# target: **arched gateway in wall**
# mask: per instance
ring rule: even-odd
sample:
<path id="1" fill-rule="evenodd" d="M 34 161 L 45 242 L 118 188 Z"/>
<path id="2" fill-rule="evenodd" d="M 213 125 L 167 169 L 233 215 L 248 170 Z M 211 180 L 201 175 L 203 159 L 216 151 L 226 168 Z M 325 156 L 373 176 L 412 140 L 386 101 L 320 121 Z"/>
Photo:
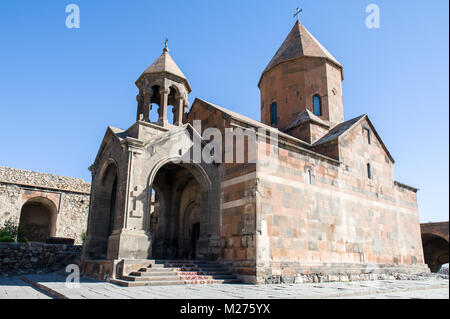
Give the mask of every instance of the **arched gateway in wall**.
<path id="1" fill-rule="evenodd" d="M 441 266 L 449 262 L 449 222 L 439 222 L 437 223 L 425 223 L 421 225 L 422 242 L 425 262 L 428 266 L 432 272 L 438 272 Z"/>
<path id="2" fill-rule="evenodd" d="M 33 197 L 26 201 L 22 207 L 20 215 L 20 224 L 28 241 L 35 242 L 45 242 L 48 237 L 55 236 L 56 232 L 57 206 L 51 200 L 44 197 Z"/>

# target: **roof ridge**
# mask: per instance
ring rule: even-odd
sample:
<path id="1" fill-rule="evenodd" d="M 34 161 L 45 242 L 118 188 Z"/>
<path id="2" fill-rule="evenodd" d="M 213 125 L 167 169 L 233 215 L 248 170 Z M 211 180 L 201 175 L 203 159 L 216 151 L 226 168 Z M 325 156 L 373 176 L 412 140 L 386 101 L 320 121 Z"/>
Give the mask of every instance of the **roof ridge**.
<path id="1" fill-rule="evenodd" d="M 306 109 L 297 115 L 296 119 L 284 129 L 283 130 L 283 131 L 287 131 L 292 129 L 306 122 L 310 121 L 315 122 L 321 125 L 327 126 L 329 129 L 330 125 L 323 120 L 312 112 L 310 110 Z"/>

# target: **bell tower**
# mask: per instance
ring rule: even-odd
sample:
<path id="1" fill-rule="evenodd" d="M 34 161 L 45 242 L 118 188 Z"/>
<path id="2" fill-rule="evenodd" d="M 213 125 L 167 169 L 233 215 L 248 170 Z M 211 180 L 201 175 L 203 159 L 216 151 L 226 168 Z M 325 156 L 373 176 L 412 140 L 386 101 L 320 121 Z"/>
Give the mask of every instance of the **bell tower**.
<path id="1" fill-rule="evenodd" d="M 300 117 L 313 118 L 318 122 L 319 120 L 331 127 L 344 121 L 342 94 L 343 68 L 339 62 L 330 54 L 298 20 L 285 40 L 262 74 L 258 85 L 261 96 L 261 122 L 284 131 L 288 128 L 292 128 Z"/>
<path id="2" fill-rule="evenodd" d="M 166 38 L 165 46 L 161 55 L 152 65 L 145 70 L 136 82 L 139 92 L 136 98 L 138 103 L 137 112 L 137 121 L 141 121 L 150 122 L 150 112 L 152 108 L 152 104 L 158 105 L 158 119 L 155 124 L 165 127 L 172 125 L 179 126 L 183 125 L 189 105 L 187 97 L 192 90 L 185 76 L 176 64 L 170 55 L 167 44 L 168 40 Z M 169 123 L 167 115 L 168 105 L 173 105 L 173 123 Z"/>

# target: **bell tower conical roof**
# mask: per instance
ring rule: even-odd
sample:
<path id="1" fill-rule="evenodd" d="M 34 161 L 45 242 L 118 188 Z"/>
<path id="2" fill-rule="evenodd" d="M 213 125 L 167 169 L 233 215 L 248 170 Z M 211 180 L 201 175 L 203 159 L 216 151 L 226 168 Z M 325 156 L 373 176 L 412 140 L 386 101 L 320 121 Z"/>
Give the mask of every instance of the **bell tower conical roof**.
<path id="1" fill-rule="evenodd" d="M 185 81 L 190 93 L 191 89 L 186 77 L 170 55 L 169 52 L 169 48 L 165 47 L 162 54 L 145 70 L 139 78 L 147 74 L 153 74 L 166 73 L 174 75 Z"/>
<path id="2" fill-rule="evenodd" d="M 136 82 L 139 92 L 136 98 L 138 103 L 137 114 L 137 121 L 150 122 L 150 113 L 155 103 L 158 107 L 158 120 L 153 123 L 163 127 L 180 126 L 185 122 L 189 104 L 187 96 L 192 91 L 187 79 L 170 55 L 167 45 L 168 39 L 166 38 L 165 46 L 162 53 L 140 76 Z M 172 110 L 173 114 L 173 122 L 169 123 L 167 111 L 169 106 L 173 106 Z"/>

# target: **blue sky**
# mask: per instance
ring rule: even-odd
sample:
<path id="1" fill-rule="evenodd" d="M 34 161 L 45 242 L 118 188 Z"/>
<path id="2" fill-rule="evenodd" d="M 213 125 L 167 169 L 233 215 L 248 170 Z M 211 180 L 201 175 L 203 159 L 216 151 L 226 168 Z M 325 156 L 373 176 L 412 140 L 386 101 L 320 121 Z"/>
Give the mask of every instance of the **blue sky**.
<path id="1" fill-rule="evenodd" d="M 90 182 L 88 166 L 92 164 L 108 125 L 127 129 L 135 120 L 137 90 L 134 81 L 160 54 L 167 35 L 172 56 L 188 78 L 193 89 L 188 100 L 199 97 L 256 119 L 260 118 L 258 81 L 261 73 L 291 29 L 295 21 L 292 15 L 298 6 L 303 7 L 302 22 L 310 31 L 344 66 L 344 109 L 346 120 L 367 112 L 396 161 L 395 170 L 396 180 L 420 188 L 418 195 L 421 222 L 448 220 L 449 206 L 449 73 L 449 9 L 447 0 L 420 1 L 404 0 L 339 1 L 333 0 L 285 1 L 209 1 L 205 0 L 175 1 L 136 0 L 130 1 L 79 0 L 63 1 L 59 0 L 21 1 L 0 2 L 0 125 L 3 137 L 0 152 L 0 165 L 83 178 Z M 366 6 L 371 3 L 377 4 L 381 11 L 381 29 L 369 29 L 365 27 Z M 65 7 L 71 3 L 78 4 L 81 12 L 81 29 L 67 29 Z"/>

